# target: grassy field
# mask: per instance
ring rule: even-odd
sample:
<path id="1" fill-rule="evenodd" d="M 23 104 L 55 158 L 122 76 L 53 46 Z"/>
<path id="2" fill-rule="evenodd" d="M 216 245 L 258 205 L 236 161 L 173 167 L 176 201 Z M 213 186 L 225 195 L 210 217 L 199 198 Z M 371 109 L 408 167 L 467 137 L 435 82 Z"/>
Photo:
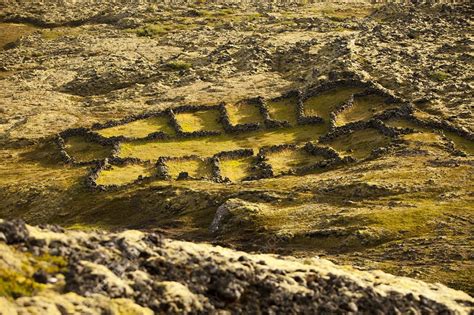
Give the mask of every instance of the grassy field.
<path id="1" fill-rule="evenodd" d="M 135 121 L 122 125 L 115 126 L 110 128 L 102 129 L 97 131 L 99 134 L 105 137 L 121 136 L 130 137 L 142 138 L 152 133 L 161 131 L 169 135 L 174 135 L 175 133 L 174 129 L 170 126 L 168 117 L 153 117 L 139 120 Z"/>
<path id="2" fill-rule="evenodd" d="M 330 146 L 337 151 L 342 155 L 346 155 L 361 159 L 365 158 L 369 156 L 373 149 L 380 147 L 386 146 L 390 142 L 389 138 L 383 135 L 378 131 L 374 129 L 365 129 L 363 130 L 356 131 L 346 136 L 342 136 L 335 139 L 329 142 Z"/>
<path id="3" fill-rule="evenodd" d="M 232 125 L 263 122 L 263 118 L 260 113 L 258 108 L 254 105 L 245 103 L 245 102 L 234 104 L 226 104 L 226 108 L 229 115 L 230 119 Z"/>
<path id="4" fill-rule="evenodd" d="M 323 125 L 308 125 L 306 126 L 298 126 L 290 128 L 267 130 L 261 130 L 235 135 L 223 134 L 223 135 L 198 138 L 143 141 L 130 142 L 121 144 L 120 157 L 134 157 L 146 160 L 156 160 L 161 156 L 179 157 L 189 155 L 197 155 L 203 157 L 210 157 L 222 151 L 230 151 L 240 149 L 254 149 L 255 152 L 261 147 L 287 143 L 302 143 L 315 140 L 326 131 Z"/>
<path id="5" fill-rule="evenodd" d="M 220 164 L 221 176 L 229 178 L 233 182 L 239 182 L 248 176 L 253 175 L 251 169 L 255 162 L 255 157 L 244 157 L 246 158 L 232 159 L 221 159 Z"/>
<path id="6" fill-rule="evenodd" d="M 134 165 L 118 166 L 114 166 L 109 170 L 105 170 L 101 171 L 98 178 L 96 182 L 97 184 L 106 186 L 111 185 L 122 185 L 130 183 L 136 180 L 139 176 L 148 177 L 153 175 L 156 171 L 153 166 L 138 165 L 132 164 Z"/>
<path id="7" fill-rule="evenodd" d="M 300 167 L 310 166 L 324 159 L 320 156 L 312 155 L 301 149 L 294 150 L 288 149 L 283 151 L 267 154 L 268 160 L 269 158 L 269 163 L 272 167 L 275 175 L 279 175 L 292 169 Z"/>
<path id="8" fill-rule="evenodd" d="M 91 161 L 97 159 L 103 159 L 107 157 L 111 154 L 112 146 L 103 146 L 99 144 L 87 141 L 83 137 L 79 136 L 75 136 L 66 139 L 65 142 L 66 152 L 78 162 L 86 162 Z"/>
<path id="9" fill-rule="evenodd" d="M 421 238 L 424 242 L 442 242 L 430 255 L 433 263 L 424 260 L 418 265 L 403 264 L 407 272 L 421 271 L 419 278 L 447 282 L 441 278 L 446 276 L 452 286 L 472 291 L 468 261 L 456 258 L 449 261 L 449 270 L 437 270 L 444 256 L 438 253 L 468 257 L 468 235 L 474 209 L 472 205 L 472 167 L 464 163 L 457 166 L 434 166 L 428 163 L 435 157 L 445 160 L 455 158 L 443 149 L 441 135 L 425 131 L 405 136 L 401 145 L 409 149 L 426 150 L 429 154 L 401 156 L 390 154 L 379 159 L 356 163 L 305 176 L 290 176 L 240 183 L 241 179 L 249 174 L 252 158 L 221 161 L 222 175 L 230 178 L 235 183 L 228 185 L 205 181 L 161 181 L 131 186 L 118 191 L 92 192 L 83 187 L 83 180 L 89 168 L 61 165 L 53 144 L 0 152 L 4 164 L 0 164 L 0 195 L 3 201 L 0 214 L 6 218 L 20 215 L 30 222 L 39 223 L 48 222 L 84 228 L 97 227 L 112 228 L 152 228 L 163 229 L 175 236 L 206 241 L 214 239 L 208 229 L 217 207 L 236 195 L 261 209 L 255 221 L 255 228 L 243 236 L 237 231 L 222 236 L 225 241 L 245 249 L 256 245 L 249 239 L 260 238 L 265 240 L 258 250 L 295 254 L 304 257 L 311 255 L 327 255 L 340 262 L 357 260 L 358 265 L 392 270 L 403 258 L 385 255 L 392 246 L 399 252 L 397 245 L 421 255 L 428 249 L 417 245 Z M 137 141 L 123 144 L 134 150 L 133 155 L 146 154 L 155 157 L 163 154 L 188 155 L 193 151 L 211 156 L 216 151 L 245 147 L 255 148 L 263 145 L 315 140 L 325 130 L 323 126 L 308 125 L 283 129 L 255 131 L 247 134 L 176 140 Z M 328 144 L 341 153 L 363 158 L 375 147 L 385 144 L 388 140 L 375 130 L 369 128 L 340 138 Z M 150 174 L 150 169 L 142 166 L 111 168 L 99 174 L 99 185 L 124 184 Z M 199 162 L 192 160 L 167 164 L 174 179 L 184 170 L 196 178 L 211 172 Z M 286 152 L 272 158 L 274 169 L 285 170 L 290 166 L 306 164 L 307 156 Z M 390 121 L 395 125 L 400 126 L 407 121 Z M 360 253 L 369 259 L 361 260 Z M 461 245 L 452 245 L 455 240 Z M 151 144 L 153 151 L 148 151 Z"/>
<path id="10" fill-rule="evenodd" d="M 371 118 L 376 114 L 383 112 L 385 110 L 392 108 L 396 108 L 398 104 L 388 104 L 384 103 L 385 98 L 380 96 L 374 95 L 368 95 L 370 96 L 356 97 L 354 100 L 353 106 L 347 109 L 338 115 L 336 119 L 336 125 L 341 126 L 348 123 L 362 120 L 363 121 L 369 120 Z"/>
<path id="11" fill-rule="evenodd" d="M 296 106 L 297 102 L 296 98 L 286 98 L 276 101 L 267 101 L 267 105 L 271 118 L 275 120 L 284 121 L 288 121 L 292 125 L 296 125 Z"/>
<path id="12" fill-rule="evenodd" d="M 180 113 L 176 114 L 176 118 L 179 124 L 182 128 L 184 132 L 207 131 L 223 131 L 223 127 L 219 122 L 220 115 L 218 110 L 206 110 L 190 113 Z"/>
<path id="13" fill-rule="evenodd" d="M 197 178 L 204 178 L 211 179 L 211 170 L 209 161 L 205 161 L 195 158 L 197 159 L 175 160 L 170 160 L 166 162 L 168 168 L 169 174 L 175 180 L 181 172 L 187 172 L 191 176 Z"/>
<path id="14" fill-rule="evenodd" d="M 333 89 L 326 91 L 308 99 L 304 103 L 304 112 L 306 116 L 317 116 L 322 117 L 326 121 L 328 121 L 330 113 L 336 106 L 341 104 L 348 100 L 351 95 L 362 91 L 362 88 L 354 88 L 347 87 L 341 88 Z"/>

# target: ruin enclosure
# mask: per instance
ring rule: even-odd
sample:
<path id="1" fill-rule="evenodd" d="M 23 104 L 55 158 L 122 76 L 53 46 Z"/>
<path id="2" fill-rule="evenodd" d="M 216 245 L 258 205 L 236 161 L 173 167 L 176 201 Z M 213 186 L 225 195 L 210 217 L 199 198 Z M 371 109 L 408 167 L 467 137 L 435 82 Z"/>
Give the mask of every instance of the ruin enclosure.
<path id="1" fill-rule="evenodd" d="M 5 1 L 0 6 L 0 315 L 21 314 L 466 314 L 474 313 L 474 242 L 472 237 L 474 217 L 473 22 L 474 11 L 470 2 L 413 1 L 404 3 L 365 1 L 52 1 Z"/>

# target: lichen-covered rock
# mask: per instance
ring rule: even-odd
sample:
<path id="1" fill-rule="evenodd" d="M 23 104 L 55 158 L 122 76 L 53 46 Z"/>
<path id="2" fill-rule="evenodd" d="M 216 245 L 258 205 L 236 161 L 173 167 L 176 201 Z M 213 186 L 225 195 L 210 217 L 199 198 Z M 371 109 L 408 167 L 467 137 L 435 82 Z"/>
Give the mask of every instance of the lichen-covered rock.
<path id="1" fill-rule="evenodd" d="M 260 205 L 239 199 L 230 199 L 218 207 L 213 220 L 209 228 L 212 233 L 221 234 L 228 232 L 239 230 L 255 226 L 255 219 L 261 211 Z"/>
<path id="2" fill-rule="evenodd" d="M 156 313 L 179 314 L 202 314 L 226 312 L 235 313 L 387 313 L 468 314 L 473 311 L 474 299 L 463 292 L 450 289 L 440 284 L 430 284 L 417 280 L 394 276 L 377 271 L 368 272 L 335 265 L 323 259 L 306 259 L 304 264 L 293 257 L 279 258 L 269 255 L 254 255 L 209 245 L 163 239 L 157 235 L 130 230 L 120 233 L 65 231 L 49 227 L 41 228 L 24 225 L 27 231 L 25 240 L 9 245 L 3 244 L 0 253 L 0 277 L 13 277 L 7 270 L 15 270 L 19 286 L 29 284 L 28 290 L 16 290 L 17 294 L 0 298 L 0 314 L 147 314 Z M 47 268 L 43 271 L 50 277 L 65 280 L 50 284 L 37 283 L 34 278 L 35 266 L 45 263 L 45 256 L 54 264 L 60 259 L 68 264 L 62 268 Z M 228 208 L 248 207 L 247 212 L 254 206 L 244 204 L 239 200 L 228 201 Z M 52 249 L 66 246 L 63 257 L 51 256 Z M 34 240 L 41 255 L 36 254 L 25 245 Z M 2 221 L 3 226 L 17 224 L 11 221 Z M 51 249 L 47 244 L 55 244 Z"/>
<path id="3" fill-rule="evenodd" d="M 8 244 L 12 244 L 17 243 L 24 241 L 28 238 L 28 232 L 23 221 L 19 220 L 15 220 L 13 221 L 0 221 L 0 233 L 2 233 L 4 238 Z"/>
<path id="4" fill-rule="evenodd" d="M 194 313 L 203 311 L 203 306 L 196 295 L 189 290 L 186 286 L 178 282 L 172 281 L 164 281 L 158 283 L 154 285 L 154 289 L 161 295 L 161 299 L 159 301 L 159 307 L 163 312 L 168 313 Z"/>

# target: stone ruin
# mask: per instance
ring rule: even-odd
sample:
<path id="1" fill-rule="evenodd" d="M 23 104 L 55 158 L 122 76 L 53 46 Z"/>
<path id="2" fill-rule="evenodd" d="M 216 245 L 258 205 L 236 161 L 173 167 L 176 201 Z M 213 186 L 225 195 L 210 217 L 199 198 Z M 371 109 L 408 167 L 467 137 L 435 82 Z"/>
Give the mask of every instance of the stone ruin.
<path id="1" fill-rule="evenodd" d="M 110 121 L 87 128 L 68 129 L 57 135 L 55 141 L 60 155 L 65 163 L 81 166 L 90 164 L 91 168 L 85 182 L 88 187 L 100 190 L 111 190 L 154 180 L 171 180 L 166 162 L 176 160 L 185 161 L 197 158 L 210 166 L 211 174 L 210 178 L 196 178 L 185 172 L 180 173 L 176 180 L 211 180 L 218 183 L 230 183 L 230 179 L 222 176 L 221 159 L 235 159 L 254 156 L 253 149 L 242 149 L 231 151 L 222 151 L 209 158 L 205 158 L 193 155 L 178 157 L 158 156 L 156 162 L 142 160 L 134 158 L 122 158 L 118 156 L 121 143 L 139 140 L 196 138 L 220 135 L 220 131 L 201 130 L 192 132 L 184 132 L 175 115 L 181 113 L 192 113 L 200 111 L 216 110 L 219 114 L 219 122 L 226 134 L 244 134 L 250 131 L 291 127 L 290 121 L 276 120 L 271 117 L 266 100 L 261 97 L 244 100 L 249 104 L 257 107 L 263 122 L 232 124 L 231 119 L 224 103 L 210 106 L 202 105 L 185 105 L 170 109 L 131 116 L 121 120 Z M 418 126 L 431 129 L 443 136 L 442 131 L 449 131 L 474 142 L 474 134 L 456 127 L 445 121 L 423 120 L 415 116 L 413 105 L 370 83 L 348 80 L 342 80 L 326 83 L 303 91 L 295 89 L 271 101 L 292 97 L 296 98 L 295 113 L 297 125 L 320 124 L 326 123 L 321 116 L 305 116 L 304 101 L 325 91 L 349 86 L 363 88 L 362 92 L 353 94 L 343 103 L 335 107 L 330 114 L 327 133 L 319 137 L 319 145 L 309 142 L 302 145 L 290 144 L 283 144 L 260 148 L 256 155 L 251 175 L 242 180 L 247 181 L 276 177 L 267 157 L 269 153 L 284 150 L 303 150 L 309 154 L 324 158 L 313 165 L 292 169 L 279 176 L 292 175 L 301 175 L 357 161 L 354 157 L 348 156 L 342 157 L 334 150 L 324 144 L 357 131 L 367 129 L 374 129 L 392 140 L 388 147 L 375 148 L 367 159 L 373 159 L 381 156 L 397 145 L 397 140 L 401 135 L 416 132 L 413 128 L 390 127 L 384 123 L 390 119 L 399 118 L 404 119 Z M 119 136 L 105 137 L 99 134 L 100 130 L 152 117 L 167 117 L 170 125 L 177 135 L 171 136 L 160 131 L 151 133 L 142 138 Z M 336 117 L 354 104 L 354 98 L 369 95 L 382 96 L 387 103 L 399 104 L 398 108 L 391 108 L 375 115 L 370 119 L 350 122 L 340 126 L 336 126 Z M 140 176 L 134 181 L 125 185 L 100 185 L 96 183 L 101 171 L 109 169 L 114 166 L 122 166 L 131 164 L 149 165 L 155 167 L 154 175 L 147 177 Z M 109 158 L 87 161 L 78 161 L 67 152 L 65 143 L 67 139 L 78 135 L 87 141 L 111 148 Z M 465 153 L 455 148 L 453 142 L 445 137 L 448 150 L 455 155 L 465 156 Z"/>

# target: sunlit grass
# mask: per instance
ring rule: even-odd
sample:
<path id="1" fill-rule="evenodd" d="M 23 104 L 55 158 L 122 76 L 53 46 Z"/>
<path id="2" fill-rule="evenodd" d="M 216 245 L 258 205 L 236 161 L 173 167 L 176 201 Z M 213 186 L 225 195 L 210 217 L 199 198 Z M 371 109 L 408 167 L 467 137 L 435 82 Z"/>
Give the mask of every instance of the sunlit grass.
<path id="1" fill-rule="evenodd" d="M 415 130 L 424 131 L 432 131 L 428 128 L 424 127 L 418 125 L 413 122 L 406 119 L 400 118 L 394 118 L 388 120 L 384 122 L 387 126 L 395 128 L 410 128 Z"/>
<path id="2" fill-rule="evenodd" d="M 373 117 L 375 114 L 379 114 L 385 110 L 392 108 L 396 108 L 398 104 L 388 104 L 384 102 L 385 98 L 377 95 L 368 95 L 370 96 L 356 97 L 354 100 L 353 106 L 350 107 L 338 115 L 336 121 L 336 125 L 340 126 L 348 123 L 363 120 L 361 121 L 366 121 Z"/>
<path id="3" fill-rule="evenodd" d="M 340 88 L 328 90 L 308 99 L 304 103 L 304 112 L 306 116 L 318 116 L 322 118 L 326 121 L 328 121 L 331 111 L 333 111 L 335 107 L 347 101 L 352 94 L 357 93 L 363 90 L 360 88 L 356 88 L 347 87 L 343 88 Z"/>
<path id="4" fill-rule="evenodd" d="M 160 131 L 166 134 L 170 135 L 174 135 L 175 133 L 174 129 L 170 126 L 168 117 L 161 116 L 163 117 L 153 117 L 139 120 L 131 122 L 126 124 L 100 130 L 96 132 L 103 136 L 108 137 L 118 136 L 131 137 L 142 138 L 152 133 Z"/>
<path id="5" fill-rule="evenodd" d="M 55 40 L 64 36 L 77 36 L 81 33 L 81 29 L 77 28 L 69 27 L 61 27 L 59 28 L 54 28 L 42 31 L 42 36 L 44 39 L 51 40 Z"/>
<path id="6" fill-rule="evenodd" d="M 369 156 L 373 149 L 380 147 L 386 146 L 390 142 L 389 138 L 383 135 L 378 131 L 374 129 L 366 129 L 362 130 L 356 131 L 348 135 L 341 136 L 329 142 L 330 146 L 343 155 L 348 155 L 356 158 L 361 159 L 365 158 Z"/>
<path id="7" fill-rule="evenodd" d="M 429 144 L 442 143 L 442 139 L 440 135 L 433 132 L 416 132 L 414 133 L 408 134 L 403 136 L 403 139 L 414 142 L 421 142 Z"/>
<path id="8" fill-rule="evenodd" d="M 176 179 L 181 172 L 187 172 L 191 176 L 197 178 L 211 178 L 211 170 L 209 161 L 205 161 L 198 159 L 187 159 L 185 160 L 170 160 L 166 162 L 168 169 L 169 174 L 171 178 Z"/>
<path id="9" fill-rule="evenodd" d="M 267 104 L 271 119 L 282 121 L 288 121 L 291 125 L 296 125 L 297 120 L 296 113 L 296 108 L 297 102 L 296 98 L 286 98 L 275 101 L 268 101 Z"/>
<path id="10" fill-rule="evenodd" d="M 233 182 L 238 182 L 253 174 L 251 169 L 255 162 L 255 157 L 244 157 L 246 158 L 232 159 L 224 159 L 220 160 L 220 164 L 221 176 L 229 178 Z"/>
<path id="11" fill-rule="evenodd" d="M 147 177 L 151 176 L 156 172 L 155 168 L 151 165 L 144 165 L 130 164 L 132 165 L 118 166 L 114 166 L 110 169 L 101 171 L 98 178 L 96 182 L 97 184 L 106 186 L 109 185 L 122 185 L 130 183 L 138 179 L 139 176 Z"/>
<path id="12" fill-rule="evenodd" d="M 161 140 L 137 141 L 121 144 L 120 157 L 134 157 L 145 160 L 156 160 L 161 156 L 180 157 L 190 155 L 197 155 L 203 157 L 211 157 L 215 154 L 224 151 L 231 151 L 241 149 L 253 149 L 257 151 L 262 147 L 287 143 L 292 144 L 304 143 L 308 141 L 314 141 L 326 131 L 324 126 L 320 125 L 306 125 L 289 128 L 268 130 L 261 130 L 240 134 L 224 134 L 217 136 L 213 136 L 198 138 Z"/>
<path id="13" fill-rule="evenodd" d="M 235 125 L 240 124 L 252 123 L 263 122 L 263 118 L 260 113 L 259 109 L 255 105 L 244 103 L 240 103 L 236 104 L 231 104 L 225 105 L 230 118 L 231 124 Z"/>
<path id="14" fill-rule="evenodd" d="M 207 131 L 222 131 L 223 127 L 219 122 L 220 113 L 216 110 L 206 110 L 202 111 L 188 113 L 180 113 L 176 114 L 176 118 L 179 124 L 184 132 Z"/>
<path id="15" fill-rule="evenodd" d="M 272 167 L 275 175 L 279 175 L 290 170 L 291 169 L 308 166 L 312 165 L 323 159 L 321 156 L 312 155 L 301 149 L 295 150 L 288 149 L 281 151 L 267 154 L 268 160 L 269 158 L 269 163 Z"/>
<path id="16" fill-rule="evenodd" d="M 85 162 L 92 161 L 98 159 L 104 159 L 110 155 L 112 150 L 111 146 L 103 146 L 99 144 L 85 140 L 82 136 L 75 136 L 66 139 L 65 142 L 66 152 L 78 162 Z"/>

